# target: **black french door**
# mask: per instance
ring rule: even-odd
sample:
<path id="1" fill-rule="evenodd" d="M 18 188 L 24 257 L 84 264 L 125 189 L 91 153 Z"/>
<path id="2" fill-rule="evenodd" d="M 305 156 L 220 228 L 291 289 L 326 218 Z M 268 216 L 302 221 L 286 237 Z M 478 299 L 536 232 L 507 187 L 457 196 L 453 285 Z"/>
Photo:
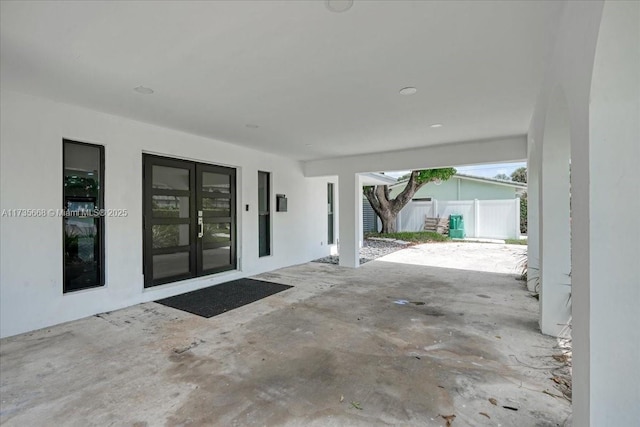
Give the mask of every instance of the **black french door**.
<path id="1" fill-rule="evenodd" d="M 235 204 L 236 182 L 236 170 L 231 168 L 149 155 L 143 156 L 144 207 L 144 287 L 150 287 L 176 281 L 236 269 L 236 208 Z"/>

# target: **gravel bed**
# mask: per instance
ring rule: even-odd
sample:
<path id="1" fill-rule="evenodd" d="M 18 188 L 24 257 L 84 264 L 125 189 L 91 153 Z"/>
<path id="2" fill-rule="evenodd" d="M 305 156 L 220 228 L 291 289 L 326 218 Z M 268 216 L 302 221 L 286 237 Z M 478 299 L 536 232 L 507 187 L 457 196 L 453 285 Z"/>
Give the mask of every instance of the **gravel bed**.
<path id="1" fill-rule="evenodd" d="M 407 247 L 410 243 L 397 241 L 385 241 L 364 239 L 363 246 L 360 250 L 360 265 L 365 263 Z M 314 262 L 334 264 L 339 264 L 339 256 L 335 255 L 322 258 L 312 261 Z"/>

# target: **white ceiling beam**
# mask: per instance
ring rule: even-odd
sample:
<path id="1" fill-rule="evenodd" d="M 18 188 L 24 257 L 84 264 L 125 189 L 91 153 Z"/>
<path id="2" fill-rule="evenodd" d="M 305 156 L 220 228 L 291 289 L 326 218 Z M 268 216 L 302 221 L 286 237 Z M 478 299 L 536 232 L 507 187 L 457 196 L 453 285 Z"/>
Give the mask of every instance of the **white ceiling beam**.
<path id="1" fill-rule="evenodd" d="M 412 149 L 383 152 L 304 162 L 305 176 L 310 177 L 337 175 L 341 173 L 357 173 L 422 169 L 468 165 L 475 164 L 525 161 L 527 157 L 527 140 L 526 135 L 515 136 L 453 143 Z"/>

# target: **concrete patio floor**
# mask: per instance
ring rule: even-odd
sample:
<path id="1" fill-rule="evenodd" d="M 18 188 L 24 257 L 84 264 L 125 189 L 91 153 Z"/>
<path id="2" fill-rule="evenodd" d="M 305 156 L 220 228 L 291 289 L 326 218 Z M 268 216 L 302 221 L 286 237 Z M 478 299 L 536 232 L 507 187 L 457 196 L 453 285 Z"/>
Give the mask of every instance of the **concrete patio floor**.
<path id="1" fill-rule="evenodd" d="M 464 251 L 477 252 L 480 244 L 460 243 L 421 245 L 400 251 L 353 270 L 327 264 L 310 263 L 263 274 L 257 278 L 296 286 L 291 289 L 208 320 L 151 302 L 2 340 L 0 358 L 0 423 L 9 426 L 203 426 L 365 426 L 378 425 L 445 426 L 443 415 L 456 415 L 451 426 L 562 426 L 572 410 L 568 401 L 544 393 L 561 394 L 550 379 L 550 370 L 560 365 L 551 358 L 557 341 L 538 333 L 536 300 L 528 296 L 523 283 L 500 268 L 515 264 L 523 248 L 486 244 L 491 259 L 503 258 L 490 272 L 432 266 L 432 251 L 447 251 L 459 244 L 458 257 L 465 259 Z"/>

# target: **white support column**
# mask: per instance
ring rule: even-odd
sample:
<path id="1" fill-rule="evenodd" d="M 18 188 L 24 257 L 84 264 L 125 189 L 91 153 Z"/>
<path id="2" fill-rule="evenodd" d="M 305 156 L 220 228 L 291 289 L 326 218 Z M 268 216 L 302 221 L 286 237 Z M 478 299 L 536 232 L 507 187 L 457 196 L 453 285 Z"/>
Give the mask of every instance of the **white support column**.
<path id="1" fill-rule="evenodd" d="M 540 255 L 539 250 L 539 184 L 540 174 L 539 170 L 540 164 L 540 146 L 530 139 L 527 170 L 527 241 L 528 245 L 527 256 L 527 287 L 530 292 L 539 292 Z"/>
<path id="2" fill-rule="evenodd" d="M 339 234 L 340 238 L 339 247 L 339 265 L 344 267 L 357 268 L 359 265 L 359 254 L 360 226 L 358 222 L 361 218 L 361 210 L 362 188 L 359 175 L 352 173 L 339 174 Z M 360 212 L 357 211 L 360 206 Z"/>
<path id="3" fill-rule="evenodd" d="M 563 93 L 557 90 L 551 100 L 545 123 L 544 138 L 542 142 L 542 165 L 541 169 L 539 206 L 540 222 L 539 236 L 540 240 L 540 326 L 543 333 L 557 337 L 569 333 L 568 326 L 571 316 L 571 241 L 570 200 L 570 134 L 568 108 Z"/>
<path id="4" fill-rule="evenodd" d="M 640 2 L 605 2 L 596 51 L 589 107 L 589 134 L 577 139 L 572 154 L 572 225 L 576 231 L 573 237 L 574 287 L 573 298 L 573 375 L 574 426 L 596 427 L 617 424 L 621 426 L 638 426 L 640 418 L 640 279 L 638 273 L 640 254 L 640 229 L 636 221 L 640 208 L 640 181 L 636 178 L 640 159 L 640 55 Z"/>

